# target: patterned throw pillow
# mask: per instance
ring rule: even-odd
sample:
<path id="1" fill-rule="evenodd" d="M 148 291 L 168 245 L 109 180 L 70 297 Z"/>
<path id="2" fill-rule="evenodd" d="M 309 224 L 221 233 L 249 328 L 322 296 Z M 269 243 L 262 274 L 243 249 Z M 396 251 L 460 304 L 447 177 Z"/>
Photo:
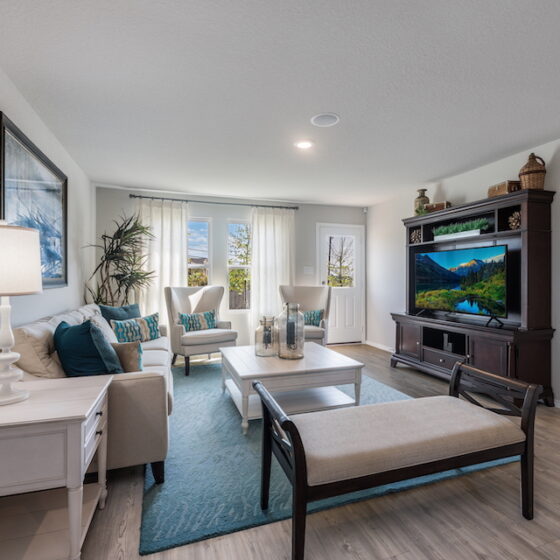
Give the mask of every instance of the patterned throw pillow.
<path id="1" fill-rule="evenodd" d="M 131 319 L 120 321 L 111 320 L 111 325 L 115 333 L 119 343 L 130 342 L 144 342 L 156 339 L 161 336 L 159 329 L 159 314 L 155 313 L 147 317 Z"/>
<path id="2" fill-rule="evenodd" d="M 143 350 L 142 345 L 138 342 L 130 342 L 128 343 L 113 343 L 110 345 L 114 348 L 119 359 L 122 367 L 125 373 L 130 372 L 137 372 L 143 370 Z"/>
<path id="3" fill-rule="evenodd" d="M 187 332 L 192 331 L 203 330 L 216 328 L 216 309 L 208 312 L 189 314 L 179 313 L 179 324 L 182 324 Z"/>
<path id="4" fill-rule="evenodd" d="M 311 326 L 315 326 L 319 327 L 324 314 L 324 310 L 311 310 L 309 311 L 304 311 L 304 321 L 305 325 Z"/>

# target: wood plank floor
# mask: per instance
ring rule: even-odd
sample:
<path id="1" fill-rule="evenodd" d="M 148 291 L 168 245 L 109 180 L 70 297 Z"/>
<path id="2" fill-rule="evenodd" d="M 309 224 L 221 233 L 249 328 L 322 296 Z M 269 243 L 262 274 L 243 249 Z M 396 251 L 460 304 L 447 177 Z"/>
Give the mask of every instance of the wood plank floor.
<path id="1" fill-rule="evenodd" d="M 536 428 L 536 487 L 535 520 L 527 521 L 521 516 L 519 502 L 519 467 L 514 463 L 435 484 L 342 507 L 308 516 L 306 560 L 558 560 L 560 556 L 560 411 L 539 405 Z M 97 512 L 83 548 L 82 560 L 130 560 L 139 558 L 138 551 L 143 475 L 141 467 L 110 472 L 108 501 L 105 510 Z M 285 521 L 232 534 L 143 557 L 152 560 L 290 560 L 290 521 Z M 403 367 L 390 369 L 388 353 L 363 345 L 333 347 L 337 350 L 366 364 L 365 374 L 414 397 L 428 396 L 447 393 L 447 386 L 444 382 Z"/>

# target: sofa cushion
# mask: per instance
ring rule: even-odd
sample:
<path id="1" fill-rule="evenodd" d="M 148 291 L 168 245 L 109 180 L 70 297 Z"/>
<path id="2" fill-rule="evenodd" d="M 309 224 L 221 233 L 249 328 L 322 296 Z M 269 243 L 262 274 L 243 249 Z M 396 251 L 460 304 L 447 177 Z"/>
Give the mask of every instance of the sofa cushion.
<path id="1" fill-rule="evenodd" d="M 205 330 L 191 331 L 181 336 L 181 344 L 185 346 L 192 346 L 210 344 L 225 342 L 236 340 L 237 336 L 237 332 L 231 330 L 214 328 Z"/>
<path id="2" fill-rule="evenodd" d="M 117 321 L 121 321 L 129 319 L 137 318 L 141 317 L 141 313 L 140 308 L 138 304 L 132 304 L 119 307 L 114 307 L 100 304 L 99 308 L 102 315 L 109 323 L 113 320 Z"/>
<path id="3" fill-rule="evenodd" d="M 92 316 L 89 320 L 100 329 L 105 337 L 109 343 L 113 344 L 118 342 L 117 337 L 111 326 L 104 317 L 99 314 Z"/>
<path id="4" fill-rule="evenodd" d="M 141 343 L 137 342 L 132 342 L 128 343 L 110 343 L 117 355 L 124 373 L 131 372 L 143 371 L 143 349 Z"/>
<path id="5" fill-rule="evenodd" d="M 15 345 L 13 350 L 20 354 L 20 358 L 15 365 L 25 371 L 39 377 L 52 378 L 60 378 L 66 376 L 55 352 L 53 336 L 56 327 L 50 321 L 44 320 L 25 325 L 14 330 Z"/>
<path id="6" fill-rule="evenodd" d="M 164 350 L 145 350 L 143 353 L 143 362 L 144 368 L 153 366 L 169 368 L 170 364 L 171 357 L 168 351 Z"/>
<path id="7" fill-rule="evenodd" d="M 83 316 L 83 321 L 88 320 L 96 316 L 100 316 L 101 314 L 99 306 L 93 303 L 92 304 L 88 304 L 80 307 L 76 310 Z"/>
<path id="8" fill-rule="evenodd" d="M 170 343 L 168 337 L 162 336 L 154 340 L 146 341 L 141 343 L 144 351 L 153 350 L 163 350 L 170 351 Z M 161 325 L 160 328 L 161 331 Z"/>
<path id="9" fill-rule="evenodd" d="M 291 417 L 298 429 L 305 449 L 309 485 L 317 485 L 369 475 L 521 442 L 525 440 L 525 433 L 509 419 L 455 397 L 438 396 L 295 415 Z"/>
<path id="10" fill-rule="evenodd" d="M 118 342 L 132 342 L 137 341 L 142 342 L 156 339 L 160 337 L 159 324 L 159 314 L 155 313 L 146 317 L 130 319 L 121 321 L 110 320 L 111 325 L 117 337 Z"/>
<path id="11" fill-rule="evenodd" d="M 309 325 L 304 325 L 304 339 L 309 340 L 321 339 L 324 337 L 325 331 L 323 328 Z"/>
<path id="12" fill-rule="evenodd" d="M 105 338 L 100 329 L 88 321 L 72 326 L 63 321 L 57 327 L 54 334 L 54 341 L 57 352 L 65 372 L 69 377 L 119 373 L 123 372 L 119 359 L 115 351 Z"/>

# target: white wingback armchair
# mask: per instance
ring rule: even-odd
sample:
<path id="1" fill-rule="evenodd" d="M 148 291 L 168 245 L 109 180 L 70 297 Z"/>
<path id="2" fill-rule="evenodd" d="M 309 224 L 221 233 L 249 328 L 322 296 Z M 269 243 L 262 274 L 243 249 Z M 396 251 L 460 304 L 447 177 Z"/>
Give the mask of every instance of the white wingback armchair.
<path id="1" fill-rule="evenodd" d="M 218 316 L 220 305 L 224 292 L 224 286 L 206 286 L 204 287 L 168 287 L 164 288 L 169 324 L 169 332 L 174 364 L 178 354 L 185 357 L 185 375 L 189 375 L 190 363 L 190 355 L 209 354 L 218 351 L 220 347 L 235 346 L 238 333 L 231 329 L 231 322 L 219 320 Z M 216 310 L 217 316 L 216 328 L 193 331 L 186 331 L 184 326 L 179 323 L 179 313 L 201 313 Z"/>
<path id="2" fill-rule="evenodd" d="M 306 341 L 311 341 L 319 343 L 323 345 L 327 344 L 329 310 L 330 312 L 331 290 L 331 286 L 297 286 L 281 285 L 279 288 L 282 303 L 299 303 L 301 311 L 323 310 L 323 317 L 319 326 L 306 325 L 304 329 L 304 336 Z"/>

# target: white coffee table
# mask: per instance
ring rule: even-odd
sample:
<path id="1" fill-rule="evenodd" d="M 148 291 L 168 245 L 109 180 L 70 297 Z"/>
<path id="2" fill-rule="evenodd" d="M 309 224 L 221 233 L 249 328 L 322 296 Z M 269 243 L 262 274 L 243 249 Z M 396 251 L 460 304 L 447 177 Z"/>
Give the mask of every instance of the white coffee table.
<path id="1" fill-rule="evenodd" d="M 286 413 L 293 414 L 355 405 L 359 405 L 360 397 L 362 363 L 315 343 L 307 342 L 304 349 L 304 358 L 297 360 L 288 360 L 275 357 L 256 357 L 254 346 L 221 347 L 222 359 L 222 390 L 227 389 L 242 417 L 242 429 L 245 434 L 248 428 L 248 421 L 262 417 L 260 401 L 252 386 L 253 381 L 260 380 L 272 394 Z M 337 385 L 354 384 L 355 399 L 336 388 Z"/>

